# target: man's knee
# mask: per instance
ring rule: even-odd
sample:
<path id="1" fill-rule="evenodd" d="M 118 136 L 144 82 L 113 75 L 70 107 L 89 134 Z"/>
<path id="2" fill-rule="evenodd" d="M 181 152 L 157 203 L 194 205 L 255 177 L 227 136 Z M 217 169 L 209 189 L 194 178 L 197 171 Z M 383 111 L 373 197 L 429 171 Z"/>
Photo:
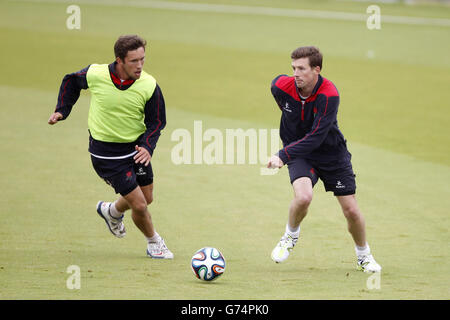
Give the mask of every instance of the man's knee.
<path id="1" fill-rule="evenodd" d="M 360 218 L 361 220 L 361 213 L 358 207 L 359 206 L 353 205 L 351 206 L 344 206 L 342 209 L 345 216 L 348 220 L 353 221 L 358 221 Z"/>
<path id="2" fill-rule="evenodd" d="M 303 193 L 296 194 L 294 198 L 294 201 L 297 206 L 302 207 L 309 207 L 309 206 L 312 201 L 313 196 L 312 192 L 301 192 Z"/>
<path id="3" fill-rule="evenodd" d="M 150 205 L 153 201 L 154 200 L 153 193 L 152 193 L 148 195 L 146 195 L 146 199 L 147 205 Z"/>
<path id="4" fill-rule="evenodd" d="M 313 191 L 312 182 L 310 178 L 308 177 L 304 177 L 297 179 L 293 184 L 295 197 L 294 195 L 294 203 L 298 206 L 304 207 L 308 207 L 310 204 L 312 200 L 313 196 Z"/>
<path id="5" fill-rule="evenodd" d="M 151 184 L 149 185 L 140 187 L 144 195 L 147 205 L 149 205 L 153 202 L 154 198 L 153 193 L 153 184 Z"/>
<path id="6" fill-rule="evenodd" d="M 131 204 L 131 207 L 133 211 L 139 214 L 144 214 L 147 210 L 147 204 L 145 200 L 144 199 L 141 201 L 137 201 Z"/>

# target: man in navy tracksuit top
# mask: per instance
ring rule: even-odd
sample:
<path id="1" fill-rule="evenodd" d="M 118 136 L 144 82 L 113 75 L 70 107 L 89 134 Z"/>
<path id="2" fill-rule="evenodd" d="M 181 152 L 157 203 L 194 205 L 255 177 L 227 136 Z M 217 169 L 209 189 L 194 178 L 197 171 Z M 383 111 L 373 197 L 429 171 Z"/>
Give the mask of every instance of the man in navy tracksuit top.
<path id="1" fill-rule="evenodd" d="M 299 47 L 291 53 L 293 76 L 279 75 L 272 82 L 271 91 L 282 113 L 280 125 L 280 136 L 284 147 L 275 155 L 271 157 L 268 164 L 268 168 L 280 168 L 286 163 L 295 195 L 289 209 L 289 217 L 285 232 L 280 241 L 272 252 L 272 259 L 278 263 L 285 261 L 298 240 L 300 232 L 300 223 L 306 215 L 312 199 L 314 186 L 320 178 L 324 184 L 326 191 L 332 191 L 338 200 L 348 223 L 348 229 L 354 239 L 357 258 L 357 268 L 366 272 L 381 272 L 381 266 L 374 260 L 365 236 L 365 223 L 364 218 L 359 209 L 355 196 L 356 184 L 351 162 L 351 155 L 347 149 L 346 141 L 337 124 L 337 115 L 339 103 L 339 93 L 333 83 L 320 75 L 322 67 L 322 55 L 316 47 Z"/>

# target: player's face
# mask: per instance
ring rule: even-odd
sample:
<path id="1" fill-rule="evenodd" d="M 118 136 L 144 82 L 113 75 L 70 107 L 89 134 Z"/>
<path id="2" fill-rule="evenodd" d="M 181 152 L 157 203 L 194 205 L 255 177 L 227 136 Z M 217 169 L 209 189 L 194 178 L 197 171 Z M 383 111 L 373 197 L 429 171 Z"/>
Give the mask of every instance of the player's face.
<path id="1" fill-rule="evenodd" d="M 145 48 L 141 47 L 132 51 L 128 51 L 127 55 L 122 62 L 119 57 L 119 63 L 122 63 L 123 70 L 130 79 L 135 80 L 140 78 L 142 72 L 145 59 Z"/>
<path id="2" fill-rule="evenodd" d="M 300 58 L 301 59 L 292 60 L 293 73 L 297 87 L 301 89 L 303 88 L 307 88 L 314 84 L 317 80 L 318 75 L 320 72 L 320 67 L 311 68 L 308 57 Z"/>

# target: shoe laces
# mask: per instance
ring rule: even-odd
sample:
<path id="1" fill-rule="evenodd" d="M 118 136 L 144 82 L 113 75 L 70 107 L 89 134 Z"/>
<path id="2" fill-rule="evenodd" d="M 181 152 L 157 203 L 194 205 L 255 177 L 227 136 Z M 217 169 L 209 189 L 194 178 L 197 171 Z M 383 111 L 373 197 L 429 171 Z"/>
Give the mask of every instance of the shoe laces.
<path id="1" fill-rule="evenodd" d="M 118 223 L 117 227 L 121 233 L 122 232 L 125 230 L 125 227 L 122 221 L 121 220 L 120 223 Z"/>
<path id="2" fill-rule="evenodd" d="M 290 246 L 294 247 L 298 240 L 298 238 L 293 238 L 292 236 L 285 234 L 284 234 L 281 239 L 280 242 L 280 246 L 284 247 L 286 246 Z"/>
<path id="3" fill-rule="evenodd" d="M 164 252 L 168 250 L 167 246 L 166 246 L 163 238 L 159 238 L 161 239 L 156 242 L 149 242 L 149 245 L 151 249 L 153 252 L 158 251 Z"/>
<path id="4" fill-rule="evenodd" d="M 111 216 L 109 217 L 111 217 L 110 222 L 111 220 L 111 226 L 115 229 L 119 229 L 117 230 L 122 231 L 124 230 L 123 217 L 122 215 L 122 217 L 118 219 L 119 218 L 115 218 Z"/>
<path id="5" fill-rule="evenodd" d="M 373 255 L 360 255 L 362 256 L 358 256 L 358 262 L 359 264 L 364 266 L 369 264 L 370 263 L 375 262 L 372 256 Z"/>

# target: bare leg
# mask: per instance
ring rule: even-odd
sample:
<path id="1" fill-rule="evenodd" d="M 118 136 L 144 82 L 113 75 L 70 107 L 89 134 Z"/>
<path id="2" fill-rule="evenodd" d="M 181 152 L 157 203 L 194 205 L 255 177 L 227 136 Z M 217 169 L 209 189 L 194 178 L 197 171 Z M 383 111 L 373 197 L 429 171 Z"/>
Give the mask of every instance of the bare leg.
<path id="1" fill-rule="evenodd" d="M 147 205 L 150 205 L 153 201 L 153 182 L 152 184 L 145 186 L 138 187 L 142 190 L 142 191 L 147 202 Z M 128 203 L 122 195 L 116 202 L 115 206 L 118 211 L 123 212 L 130 209 L 130 207 Z"/>
<path id="2" fill-rule="evenodd" d="M 307 177 L 301 177 L 293 182 L 294 198 L 291 202 L 289 210 L 289 218 L 288 222 L 289 226 L 293 229 L 297 229 L 307 213 L 307 211 L 312 200 L 313 192 L 311 179 Z"/>
<path id="3" fill-rule="evenodd" d="M 300 231 L 299 226 L 306 215 L 309 206 L 312 200 L 312 180 L 308 177 L 302 177 L 297 179 L 292 183 L 294 191 L 294 198 L 291 202 L 289 209 L 289 215 L 288 222 L 285 233 L 278 244 L 273 250 L 271 256 L 272 260 L 279 264 L 288 258 L 298 239 Z"/>
<path id="4" fill-rule="evenodd" d="M 350 195 L 346 196 L 336 196 L 342 208 L 343 213 L 347 220 L 348 226 L 348 230 L 352 236 L 354 241 L 357 246 L 363 247 L 366 245 L 365 220 L 358 206 L 355 195 Z"/>
<path id="5" fill-rule="evenodd" d="M 135 224 L 141 231 L 146 237 L 150 238 L 155 235 L 155 231 L 147 205 L 149 200 L 152 200 L 152 195 L 151 191 L 154 185 L 143 187 L 138 187 L 124 197 L 120 197 L 116 203 L 116 209 L 123 212 L 130 208 L 131 208 L 132 212 L 132 218 Z M 149 196 L 151 193 L 151 199 Z"/>

